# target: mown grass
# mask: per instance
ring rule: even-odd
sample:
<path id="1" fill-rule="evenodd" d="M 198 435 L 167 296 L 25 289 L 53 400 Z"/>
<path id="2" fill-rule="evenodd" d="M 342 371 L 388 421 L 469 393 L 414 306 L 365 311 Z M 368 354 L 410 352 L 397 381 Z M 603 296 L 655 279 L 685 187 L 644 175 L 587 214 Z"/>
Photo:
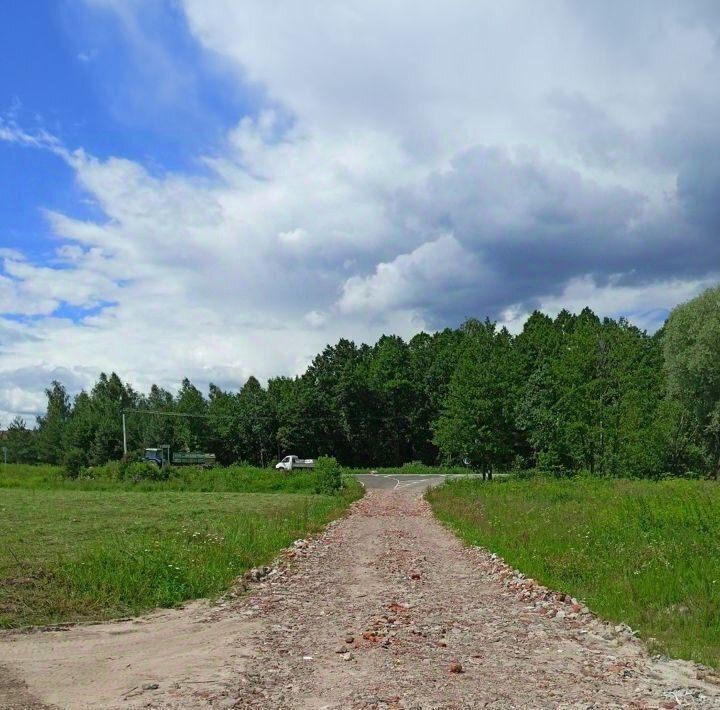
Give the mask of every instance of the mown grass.
<path id="1" fill-rule="evenodd" d="M 58 480 L 52 472 L 30 472 L 35 478 L 30 486 L 13 485 L 8 475 L 0 489 L 0 627 L 105 619 L 134 614 L 157 607 L 169 607 L 193 598 L 214 596 L 229 588 L 233 580 L 247 569 L 265 563 L 295 539 L 316 531 L 341 513 L 350 502 L 363 494 L 360 485 L 350 481 L 338 495 L 276 494 L 163 490 L 158 486 L 150 490 L 82 489 L 91 482 Z"/>
<path id="2" fill-rule="evenodd" d="M 172 468 L 168 480 L 158 481 L 147 480 L 135 481 L 122 478 L 119 464 L 112 463 L 105 466 L 92 468 L 78 478 L 65 478 L 61 466 L 12 464 L 0 465 L 0 488 L 12 488 L 96 491 L 170 491 L 268 493 L 280 492 L 293 493 L 313 493 L 316 486 L 316 476 L 313 471 L 297 471 L 289 472 L 245 466 L 216 467 L 209 469 L 200 469 L 192 467 Z"/>
<path id="3" fill-rule="evenodd" d="M 710 481 L 659 481 L 577 479 L 566 481 L 535 479 L 523 481 L 484 482 L 459 480 L 429 491 L 428 497 L 438 518 L 452 527 L 468 543 L 484 547 L 502 556 L 508 563 L 550 587 L 585 600 L 592 610 L 611 621 L 628 623 L 661 652 L 719 667 L 720 663 L 720 486 Z"/>

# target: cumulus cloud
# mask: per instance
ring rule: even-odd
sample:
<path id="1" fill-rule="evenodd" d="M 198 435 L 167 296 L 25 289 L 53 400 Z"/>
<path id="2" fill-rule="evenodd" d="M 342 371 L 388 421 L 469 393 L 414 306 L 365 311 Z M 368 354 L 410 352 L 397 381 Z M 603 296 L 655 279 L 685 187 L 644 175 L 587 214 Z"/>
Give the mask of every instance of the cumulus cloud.
<path id="1" fill-rule="evenodd" d="M 225 140 L 197 158 L 204 169 L 195 173 L 159 172 L 122 156 L 101 159 L 44 133 L 32 134 L 0 121 L 0 140 L 54 153 L 72 168 L 77 185 L 101 216 L 93 219 L 48 211 L 58 249 L 40 263 L 16 250 L 1 254 L 0 313 L 4 313 L 0 373 L 8 384 L 0 408 L 24 412 L 40 389 L 16 374 L 33 367 L 40 379 L 57 370 L 76 388 L 88 385 L 98 371 L 114 369 L 139 386 L 176 383 L 183 375 L 236 387 L 248 376 L 298 372 L 327 341 L 343 336 L 370 341 L 386 331 L 408 336 L 418 329 L 455 325 L 467 316 L 497 317 L 516 327 L 535 306 L 551 311 L 590 305 L 604 315 L 631 315 L 643 327 L 656 328 L 667 309 L 713 281 L 720 270 L 720 143 L 716 128 L 720 112 L 720 16 L 714 3 L 661 1 L 568 3 L 495 2 L 354 0 L 314 3 L 311 10 L 292 1 L 182 0 L 188 28 L 203 47 L 235 68 L 239 93 L 251 82 L 262 87 L 266 106 L 228 125 Z M 92 0 L 93 7 L 114 8 L 126 31 L 143 38 L 141 3 Z"/>
<path id="2" fill-rule="evenodd" d="M 669 312 L 676 304 L 689 300 L 714 284 L 716 279 L 705 279 L 687 280 L 673 279 L 636 286 L 624 285 L 620 276 L 616 275 L 608 278 L 603 284 L 599 284 L 590 276 L 577 277 L 570 280 L 559 294 L 542 295 L 537 298 L 537 307 L 547 314 L 554 316 L 564 309 L 577 313 L 587 306 L 600 314 L 620 314 L 639 328 L 652 332 L 662 326 Z M 514 304 L 505 309 L 498 320 L 512 332 L 519 332 L 530 313 L 520 304 Z"/>
<path id="3" fill-rule="evenodd" d="M 378 264 L 373 274 L 367 277 L 353 276 L 345 282 L 338 306 L 342 313 L 371 313 L 382 314 L 400 310 L 418 311 L 425 313 L 437 313 L 444 303 L 445 307 L 457 308 L 463 291 L 490 294 L 497 287 L 495 275 L 473 254 L 465 250 L 453 235 L 445 235 L 433 241 L 426 242 L 409 253 L 400 255 L 390 262 Z"/>

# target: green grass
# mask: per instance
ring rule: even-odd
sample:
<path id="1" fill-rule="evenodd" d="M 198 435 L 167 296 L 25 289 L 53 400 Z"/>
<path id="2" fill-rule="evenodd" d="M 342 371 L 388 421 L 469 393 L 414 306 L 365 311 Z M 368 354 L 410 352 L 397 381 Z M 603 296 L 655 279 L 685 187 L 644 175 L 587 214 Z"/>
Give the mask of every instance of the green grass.
<path id="1" fill-rule="evenodd" d="M 63 468 L 59 466 L 14 464 L 0 465 L 0 488 L 50 489 L 84 491 L 182 491 L 195 492 L 290 493 L 314 493 L 317 477 L 313 471 L 298 471 L 288 472 L 244 466 L 235 466 L 200 469 L 192 467 L 173 468 L 169 479 L 165 481 L 142 481 L 122 480 L 118 463 L 111 463 L 105 466 L 89 469 L 87 474 L 73 480 L 63 477 Z"/>
<path id="2" fill-rule="evenodd" d="M 189 599 L 218 595 L 228 588 L 234 579 L 250 567 L 266 563 L 294 540 L 321 529 L 328 521 L 340 515 L 350 502 L 363 494 L 360 486 L 352 481 L 339 495 L 331 496 L 284 493 L 265 494 L 257 493 L 175 491 L 156 487 L 151 490 L 83 490 L 91 481 L 64 482 L 53 470 L 28 472 L 23 488 L 7 472 L 0 485 L 0 627 L 113 618 L 160 607 L 170 607 Z"/>
<path id="3" fill-rule="evenodd" d="M 657 639 L 652 646 L 673 656 L 689 659 L 720 667 L 720 486 L 713 482 L 673 480 L 660 482 L 584 479 L 565 481 L 534 479 L 529 480 L 485 483 L 463 479 L 429 491 L 428 497 L 438 518 L 452 527 L 468 543 L 484 547 L 502 556 L 508 563 L 550 587 L 585 600 L 592 610 L 611 621 L 627 623 L 644 637 Z"/>

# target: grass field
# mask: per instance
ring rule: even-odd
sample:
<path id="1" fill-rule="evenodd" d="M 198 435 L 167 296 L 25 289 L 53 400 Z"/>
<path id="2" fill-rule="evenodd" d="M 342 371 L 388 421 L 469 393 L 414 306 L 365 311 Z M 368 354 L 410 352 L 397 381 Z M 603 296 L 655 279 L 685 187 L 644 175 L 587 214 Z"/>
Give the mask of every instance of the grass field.
<path id="1" fill-rule="evenodd" d="M 137 484 L 129 491 L 126 482 L 77 480 L 65 482 L 56 470 L 42 466 L 43 470 L 7 471 L 0 476 L 0 627 L 108 618 L 138 613 L 156 607 L 169 607 L 189 599 L 216 595 L 227 589 L 235 578 L 250 567 L 269 562 L 278 551 L 296 539 L 316 531 L 343 511 L 348 504 L 363 493 L 353 481 L 337 496 L 286 493 L 196 492 L 191 486 L 209 486 L 203 471 L 195 481 L 188 472 L 185 490 L 173 490 L 173 484 Z M 237 477 L 227 475 L 224 485 L 242 489 Z M 278 486 L 274 471 L 258 486 Z M 298 485 L 298 480 L 284 475 L 286 489 Z"/>
<path id="2" fill-rule="evenodd" d="M 629 623 L 659 651 L 719 667 L 720 663 L 720 486 L 713 482 L 676 480 L 660 482 L 579 479 L 569 481 L 537 479 L 487 483 L 463 480 L 430 490 L 427 494 L 438 518 L 452 527 L 468 543 L 484 547 L 502 556 L 508 563 L 550 587 L 585 600 L 593 611 L 610 620 Z"/>
<path id="3" fill-rule="evenodd" d="M 10 464 L 0 466 L 0 488 L 48 489 L 96 491 L 172 491 L 270 493 L 278 492 L 293 493 L 313 493 L 316 479 L 312 471 L 300 471 L 288 472 L 244 466 L 218 467 L 204 470 L 191 467 L 183 468 L 173 468 L 169 480 L 163 481 L 144 480 L 136 482 L 122 478 L 117 463 L 113 463 L 88 470 L 88 474 L 75 479 L 68 479 L 63 476 L 63 468 L 59 466 Z"/>

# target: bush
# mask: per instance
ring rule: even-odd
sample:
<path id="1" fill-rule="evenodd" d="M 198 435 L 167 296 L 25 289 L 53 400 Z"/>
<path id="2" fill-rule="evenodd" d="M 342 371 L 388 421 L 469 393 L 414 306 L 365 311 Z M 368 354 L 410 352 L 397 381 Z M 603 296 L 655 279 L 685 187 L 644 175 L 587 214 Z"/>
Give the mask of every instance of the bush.
<path id="1" fill-rule="evenodd" d="M 95 478 L 100 476 L 112 480 L 122 480 L 124 475 L 124 470 L 122 461 L 110 461 L 102 467 L 96 467 L 96 473 Z"/>
<path id="2" fill-rule="evenodd" d="M 124 478 L 133 482 L 146 481 L 160 481 L 167 480 L 169 476 L 169 472 L 168 467 L 162 468 L 153 463 L 139 461 L 135 461 L 127 464 L 124 471 Z"/>
<path id="3" fill-rule="evenodd" d="M 541 452 L 538 454 L 537 465 L 538 471 L 556 478 L 567 478 L 575 476 L 576 472 L 568 468 L 562 463 L 557 455 L 553 452 Z"/>
<path id="4" fill-rule="evenodd" d="M 86 465 L 86 456 L 85 452 L 77 448 L 72 448 L 66 452 L 63 462 L 64 466 L 64 470 L 63 473 L 64 477 L 74 479 L 79 477 L 83 472 Z"/>
<path id="5" fill-rule="evenodd" d="M 316 477 L 315 492 L 319 494 L 332 495 L 336 494 L 342 486 L 341 468 L 337 461 L 334 457 L 325 456 L 318 458 L 315 464 L 315 473 Z"/>

